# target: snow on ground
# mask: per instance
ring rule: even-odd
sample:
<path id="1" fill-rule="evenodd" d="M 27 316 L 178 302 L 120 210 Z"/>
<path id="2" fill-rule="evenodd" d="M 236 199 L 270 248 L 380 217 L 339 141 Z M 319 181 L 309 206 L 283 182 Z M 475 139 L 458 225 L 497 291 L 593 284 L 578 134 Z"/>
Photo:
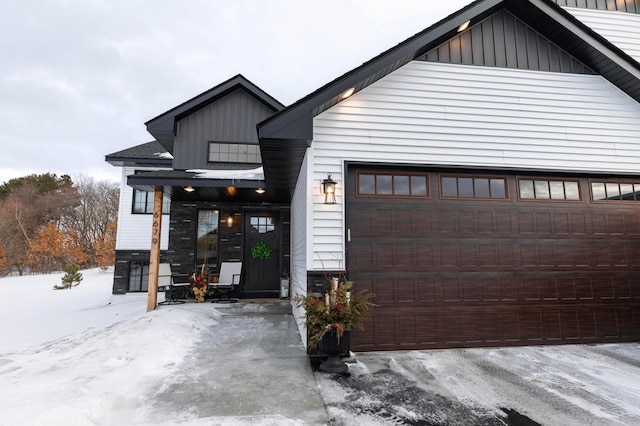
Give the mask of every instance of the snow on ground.
<path id="1" fill-rule="evenodd" d="M 146 313 L 146 294 L 111 296 L 113 273 L 96 270 L 83 271 L 84 280 L 73 289 L 53 290 L 52 285 L 60 283 L 61 274 L 4 278 L 0 280 L 0 322 L 4 325 L 0 330 L 0 425 L 76 425 L 103 424 L 103 419 L 110 419 L 108 424 L 128 424 L 141 403 L 140 399 L 167 375 L 179 367 L 183 359 L 199 338 L 200 333 L 215 322 L 210 316 L 188 310 L 177 312 L 162 310 Z"/>
<path id="2" fill-rule="evenodd" d="M 84 270 L 82 284 L 69 290 L 52 290 L 63 274 L 0 278 L 0 413 L 0 426 L 45 425 L 233 425 L 331 425 L 335 426 L 414 425 L 640 425 L 640 344 L 589 345 L 359 353 L 350 361 L 350 375 L 312 374 L 291 315 L 285 315 L 288 304 L 241 303 L 229 305 L 187 303 L 146 312 L 146 294 L 111 295 L 112 271 Z"/>
<path id="3" fill-rule="evenodd" d="M 82 271 L 84 279 L 79 286 L 64 290 L 53 290 L 53 285 L 60 283 L 61 274 L 0 278 L 0 322 L 0 426 L 44 425 L 48 426 L 101 425 L 172 425 L 289 426 L 326 423 L 326 413 L 291 315 L 287 314 L 288 302 L 275 300 L 275 304 L 245 303 L 222 305 L 208 303 L 165 306 L 146 313 L 146 294 L 110 295 L 114 273 L 97 270 Z"/>
<path id="4" fill-rule="evenodd" d="M 561 425 L 565 426 L 600 425 L 640 425 L 640 344 L 574 345 L 532 347 L 358 353 L 350 367 L 350 375 L 338 377 L 315 373 L 330 416 L 336 426 L 384 424 L 431 425 Z"/>

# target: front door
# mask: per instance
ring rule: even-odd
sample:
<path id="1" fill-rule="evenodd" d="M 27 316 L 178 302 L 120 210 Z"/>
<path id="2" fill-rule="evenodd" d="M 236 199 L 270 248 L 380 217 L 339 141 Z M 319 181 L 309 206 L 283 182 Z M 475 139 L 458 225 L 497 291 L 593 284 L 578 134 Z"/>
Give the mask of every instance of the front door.
<path id="1" fill-rule="evenodd" d="M 280 259 L 280 230 L 279 213 L 274 211 L 262 211 L 258 212 L 245 212 L 245 233 L 244 255 L 245 263 L 243 281 L 243 292 L 245 297 L 277 297 L 279 293 Z"/>

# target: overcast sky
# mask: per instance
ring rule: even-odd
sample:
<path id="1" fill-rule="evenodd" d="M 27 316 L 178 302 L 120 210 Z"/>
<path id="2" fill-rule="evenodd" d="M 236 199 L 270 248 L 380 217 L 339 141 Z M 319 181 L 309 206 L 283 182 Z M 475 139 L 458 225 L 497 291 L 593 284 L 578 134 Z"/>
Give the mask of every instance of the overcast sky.
<path id="1" fill-rule="evenodd" d="M 152 140 L 143 123 L 239 73 L 287 106 L 330 81 L 468 4 L 472 0 L 323 0 L 179 0 L 21 0 L 2 2 L 0 15 L 0 182 L 34 173 L 52 173 L 91 176 L 98 180 L 120 180 L 119 169 L 104 162 L 105 155 Z"/>

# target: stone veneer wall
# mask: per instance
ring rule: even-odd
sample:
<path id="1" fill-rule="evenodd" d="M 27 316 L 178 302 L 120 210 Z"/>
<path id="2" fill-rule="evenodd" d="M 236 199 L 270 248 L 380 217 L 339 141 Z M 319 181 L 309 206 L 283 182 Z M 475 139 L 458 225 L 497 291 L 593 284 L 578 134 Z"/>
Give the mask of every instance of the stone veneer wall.
<path id="1" fill-rule="evenodd" d="M 172 273 L 191 273 L 195 265 L 195 254 L 196 246 L 194 238 L 197 226 L 197 212 L 202 209 L 219 210 L 219 246 L 218 251 L 219 261 L 238 261 L 242 259 L 242 209 L 239 205 L 210 202 L 198 202 L 172 201 L 169 235 L 168 259 L 172 266 Z M 233 225 L 229 228 L 224 221 L 230 214 L 233 218 Z"/>
<path id="2" fill-rule="evenodd" d="M 149 264 L 150 254 L 150 250 L 116 250 L 115 257 L 114 278 L 112 292 L 114 294 L 123 294 L 128 292 L 129 284 L 129 270 L 131 262 L 140 262 L 145 264 Z M 160 258 L 160 262 L 163 263 L 167 262 L 167 251 L 161 251 Z"/>

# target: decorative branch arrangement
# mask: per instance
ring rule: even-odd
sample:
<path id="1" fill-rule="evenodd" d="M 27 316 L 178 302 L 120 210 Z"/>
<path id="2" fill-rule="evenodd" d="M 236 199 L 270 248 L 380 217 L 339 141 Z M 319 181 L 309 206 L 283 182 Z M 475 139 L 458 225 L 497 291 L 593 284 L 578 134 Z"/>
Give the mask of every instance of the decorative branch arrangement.
<path id="1" fill-rule="evenodd" d="M 353 281 L 340 281 L 334 277 L 331 281 L 331 289 L 320 297 L 316 295 L 298 296 L 294 299 L 299 307 L 304 307 L 306 314 L 306 325 L 310 350 L 316 348 L 320 340 L 328 333 L 334 334 L 339 341 L 346 331 L 354 329 L 363 329 L 363 322 L 368 311 L 377 305 L 369 301 L 376 296 L 364 290 L 352 292 Z"/>

